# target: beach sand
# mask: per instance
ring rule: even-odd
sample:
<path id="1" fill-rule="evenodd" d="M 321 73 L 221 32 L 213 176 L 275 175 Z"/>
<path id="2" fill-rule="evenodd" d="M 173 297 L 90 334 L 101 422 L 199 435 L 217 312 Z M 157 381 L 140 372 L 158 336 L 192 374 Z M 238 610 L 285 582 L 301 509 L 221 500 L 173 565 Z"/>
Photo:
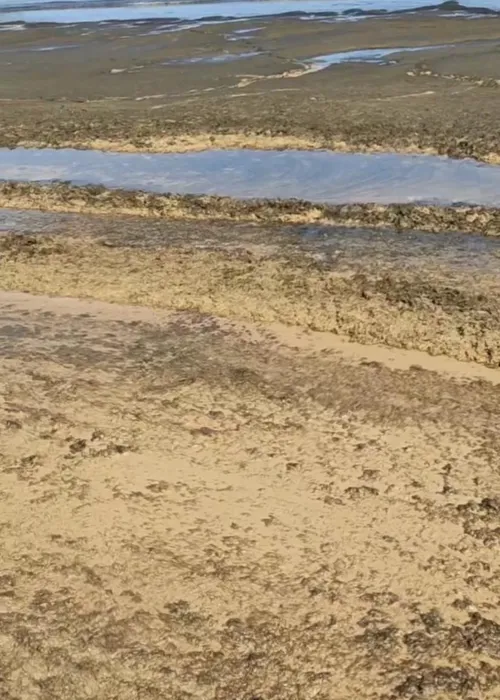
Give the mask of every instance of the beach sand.
<path id="1" fill-rule="evenodd" d="M 0 699 L 11 700 L 497 700 L 500 692 L 500 572 L 497 552 L 500 533 L 500 210 L 402 205 L 321 206 L 299 201 L 240 201 L 214 197 L 177 197 L 72 186 L 0 183 Z M 163 35 L 160 23 L 28 27 L 0 33 L 0 146 L 69 146 L 152 152 L 238 147 L 288 148 L 437 153 L 498 163 L 498 19 L 417 15 L 332 24 L 288 18 L 214 24 Z M 388 65 L 349 63 L 311 72 L 308 57 L 372 47 L 445 45 L 449 48 L 400 54 Z M 225 62 L 181 62 L 239 51 L 260 54 Z M 240 39 L 234 29 L 260 29 Z"/>
<path id="2" fill-rule="evenodd" d="M 4 698 L 257 698 L 461 698 L 498 696 L 498 528 L 498 453 L 499 371 L 409 352 L 362 346 L 298 328 L 238 322 L 194 312 L 177 313 L 97 302 L 2 292 L 0 491 L 2 495 L 1 687 Z"/>

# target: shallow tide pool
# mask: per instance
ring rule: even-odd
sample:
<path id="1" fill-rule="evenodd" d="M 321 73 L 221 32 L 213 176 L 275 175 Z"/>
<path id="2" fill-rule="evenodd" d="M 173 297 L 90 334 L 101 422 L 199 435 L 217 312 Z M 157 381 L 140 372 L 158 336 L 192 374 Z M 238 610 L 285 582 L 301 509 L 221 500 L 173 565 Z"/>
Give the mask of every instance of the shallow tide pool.
<path id="1" fill-rule="evenodd" d="M 500 167 L 482 164 L 469 160 L 454 160 L 436 156 L 385 154 L 351 154 L 322 151 L 286 151 L 218 150 L 179 154 L 163 154 L 119 153 L 65 149 L 0 149 L 0 179 L 31 182 L 67 181 L 79 185 L 92 184 L 113 188 L 136 189 L 160 193 L 221 195 L 239 198 L 297 198 L 319 203 L 347 203 L 362 202 L 391 203 L 422 202 L 446 205 L 460 203 L 500 206 Z"/>

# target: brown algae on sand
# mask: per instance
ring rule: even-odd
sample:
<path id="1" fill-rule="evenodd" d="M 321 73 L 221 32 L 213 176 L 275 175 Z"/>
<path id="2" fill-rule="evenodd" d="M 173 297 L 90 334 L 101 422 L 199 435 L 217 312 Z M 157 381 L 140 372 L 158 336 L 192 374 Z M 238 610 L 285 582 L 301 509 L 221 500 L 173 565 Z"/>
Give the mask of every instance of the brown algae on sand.
<path id="1" fill-rule="evenodd" d="M 468 270 L 452 275 L 439 269 L 421 271 L 401 268 L 400 262 L 375 264 L 366 259 L 344 265 L 325 261 L 299 251 L 285 251 L 274 245 L 226 249 L 217 246 L 205 249 L 188 244 L 146 247 L 129 246 L 86 237 L 70 238 L 63 234 L 55 236 L 5 236 L 0 239 L 0 288 L 42 294 L 79 297 L 124 304 L 136 304 L 155 308 L 193 311 L 253 322 L 279 323 L 338 334 L 363 343 L 376 343 L 404 349 L 414 349 L 494 366 L 500 366 L 500 319 L 499 290 L 493 279 L 472 282 Z"/>
<path id="2" fill-rule="evenodd" d="M 5 182 L 0 184 L 0 206 L 6 208 L 33 209 L 58 212 L 92 212 L 102 214 L 129 214 L 142 217 L 203 220 L 214 219 L 233 221 L 242 221 L 288 223 L 322 223 L 347 227 L 393 228 L 399 230 L 419 230 L 436 233 L 450 231 L 496 236 L 500 235 L 500 209 L 477 206 L 466 206 L 446 207 L 415 204 L 382 205 L 376 204 L 350 204 L 344 205 L 312 204 L 306 201 L 288 200 L 239 200 L 226 197 L 210 196 L 156 194 L 133 191 L 111 190 L 98 186 L 74 186 L 62 183 L 46 185 Z"/>

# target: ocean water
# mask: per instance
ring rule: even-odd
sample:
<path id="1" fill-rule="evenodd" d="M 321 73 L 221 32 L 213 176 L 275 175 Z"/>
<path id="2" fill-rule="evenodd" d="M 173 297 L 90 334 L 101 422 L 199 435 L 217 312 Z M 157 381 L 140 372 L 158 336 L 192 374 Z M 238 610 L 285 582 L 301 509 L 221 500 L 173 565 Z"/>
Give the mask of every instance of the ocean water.
<path id="1" fill-rule="evenodd" d="M 356 10 L 368 13 L 382 11 L 393 12 L 414 10 L 426 6 L 437 6 L 439 3 L 426 3 L 421 0 L 243 0 L 212 2 L 189 2 L 181 0 L 177 2 L 118 0 L 38 0 L 34 3 L 27 0 L 0 0 L 0 23 L 30 23 L 43 22 L 73 24 L 71 23 L 157 19 L 186 20 L 190 21 L 224 17 L 233 18 L 280 15 L 290 13 L 320 14 L 325 13 L 348 13 Z M 500 0 L 466 0 L 464 5 L 472 11 L 483 9 L 500 12 Z M 439 10 L 447 14 L 463 11 L 464 7 L 456 3 L 445 2 Z"/>

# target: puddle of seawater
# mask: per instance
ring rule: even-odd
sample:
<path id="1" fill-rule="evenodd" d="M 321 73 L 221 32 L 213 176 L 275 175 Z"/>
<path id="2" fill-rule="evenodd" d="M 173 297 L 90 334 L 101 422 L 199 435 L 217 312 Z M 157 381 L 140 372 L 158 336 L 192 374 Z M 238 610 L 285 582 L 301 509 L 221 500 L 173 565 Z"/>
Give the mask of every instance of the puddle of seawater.
<path id="1" fill-rule="evenodd" d="M 348 154 L 323 151 L 290 151 L 218 150 L 181 154 L 134 154 L 64 149 L 0 149 L 0 179 L 35 182 L 68 181 L 78 185 L 91 184 L 113 188 L 136 189 L 160 193 L 221 195 L 239 198 L 297 198 L 314 202 L 337 203 L 370 202 L 385 203 L 423 202 L 447 205 L 461 203 L 500 207 L 500 168 L 467 160 L 454 160 L 443 157 L 388 154 Z"/>
<path id="2" fill-rule="evenodd" d="M 138 36 L 152 36 L 165 34 L 178 32 L 187 30 L 191 29 L 195 29 L 210 23 L 198 22 L 191 22 L 186 24 L 182 23 L 170 25 L 164 25 L 156 28 L 150 31 L 141 34 Z M 134 28 L 133 25 L 128 24 L 126 28 Z"/>
<path id="3" fill-rule="evenodd" d="M 64 45 L 58 45 L 48 46 L 33 48 L 26 49 L 27 51 L 34 52 L 48 52 L 64 50 L 69 49 L 79 48 L 81 44 L 68 44 Z"/>
<path id="4" fill-rule="evenodd" d="M 227 36 L 228 41 L 244 41 L 252 38 L 257 32 L 262 31 L 263 27 L 254 27 L 250 28 L 246 28 L 242 29 L 234 30 L 233 35 Z"/>
<path id="5" fill-rule="evenodd" d="M 25 52 L 34 53 L 40 53 L 58 51 L 78 48 L 82 45 L 78 44 L 62 44 L 60 45 L 51 46 L 35 47 L 17 47 L 5 49 L 0 49 L 0 53 L 21 53 Z"/>
<path id="6" fill-rule="evenodd" d="M 174 65 L 205 64 L 218 64 L 236 61 L 261 55 L 264 52 L 255 51 L 251 52 L 247 52 L 236 54 L 227 53 L 213 56 L 208 56 L 192 57 L 180 59 L 174 59 L 161 63 L 167 66 Z"/>
<path id="7" fill-rule="evenodd" d="M 308 59 L 304 62 L 318 70 L 322 70 L 333 65 L 345 63 L 363 62 L 381 64 L 388 63 L 385 59 L 396 54 L 412 52 L 418 52 L 446 48 L 440 44 L 435 46 L 379 48 L 354 50 L 343 52 L 337 52 Z M 454 45 L 448 45 L 447 49 Z"/>
<path id="8" fill-rule="evenodd" d="M 240 34 L 238 35 L 248 34 L 252 34 L 262 30 L 264 28 L 262 27 L 251 27 L 249 28 L 245 28 L 234 30 L 234 34 Z"/>
<path id="9" fill-rule="evenodd" d="M 437 236 L 417 231 L 396 232 L 392 230 L 316 225 L 273 227 L 273 236 L 283 235 L 282 243 L 293 244 L 324 259 L 334 259 L 338 265 L 359 262 L 366 258 L 375 263 L 395 263 L 403 269 L 422 267 L 425 274 L 431 266 L 462 274 L 476 274 L 483 279 L 487 276 L 497 277 L 500 263 L 500 241 L 494 238 L 442 232 Z M 180 226 L 166 220 L 145 220 L 140 217 L 128 216 L 98 217 L 88 214 L 44 212 L 30 210 L 0 209 L 0 237 L 10 234 L 87 236 L 101 238 L 113 244 L 142 248 L 160 248 L 172 245 L 193 243 L 198 247 L 214 244 L 215 239 L 197 224 Z M 222 231 L 230 229 L 233 241 L 244 246 L 250 229 L 238 226 L 236 231 L 230 224 L 221 224 Z M 255 230 L 252 226 L 250 237 L 255 242 Z M 263 231 L 263 242 L 268 235 Z"/>
<path id="10" fill-rule="evenodd" d="M 110 3 L 109 5 L 81 0 L 69 0 L 58 2 L 51 0 L 40 0 L 30 3 L 23 0 L 4 0 L 0 9 L 1 22 L 58 23 L 72 24 L 86 22 L 141 20 L 163 18 L 193 20 L 224 17 L 233 18 L 281 15 L 297 13 L 314 14 L 333 14 L 352 13 L 367 14 L 379 12 L 398 12 L 431 7 L 417 0 L 334 0 L 241 0 L 213 2 L 148 3 L 136 2 Z M 467 0 L 465 6 L 448 2 L 442 3 L 442 12 L 449 13 L 471 9 L 500 11 L 500 0 Z M 440 6 L 437 2 L 433 7 L 440 11 Z"/>

